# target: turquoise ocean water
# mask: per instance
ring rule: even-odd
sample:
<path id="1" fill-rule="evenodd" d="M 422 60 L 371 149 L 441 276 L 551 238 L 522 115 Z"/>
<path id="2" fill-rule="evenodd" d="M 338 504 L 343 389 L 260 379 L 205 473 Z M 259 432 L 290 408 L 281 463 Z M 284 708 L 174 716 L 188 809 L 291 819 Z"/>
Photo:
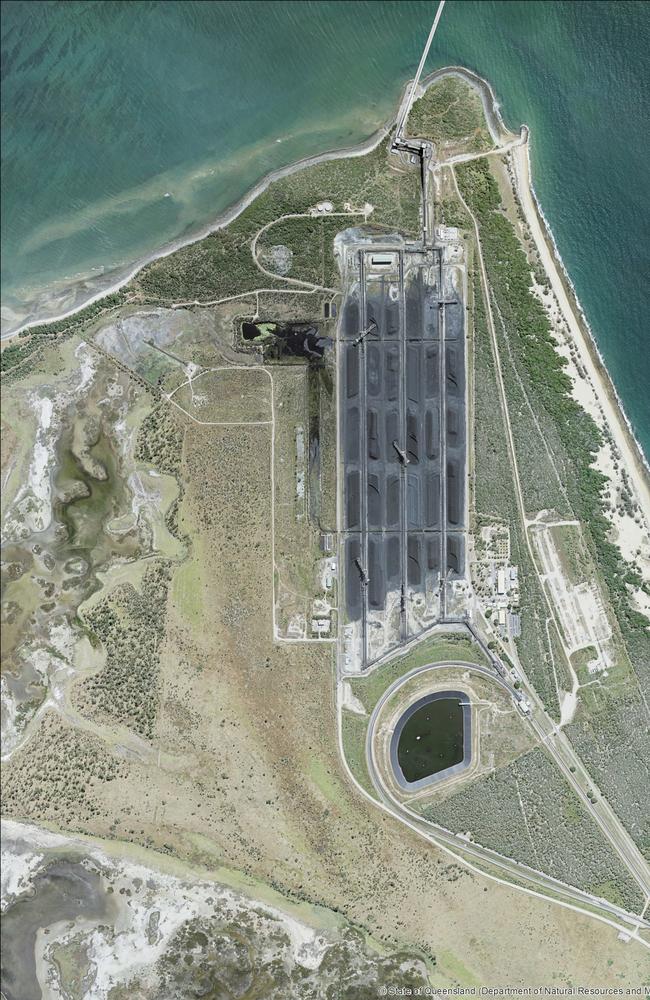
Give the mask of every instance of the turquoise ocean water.
<path id="1" fill-rule="evenodd" d="M 301 157 L 364 139 L 393 113 L 402 87 L 416 67 L 437 4 L 428 2 L 158 2 L 28 2 L 2 3 L 3 309 L 15 319 L 46 307 L 49 295 L 74 281 L 126 266 L 219 214 L 269 170 Z M 490 79 L 510 127 L 527 121 L 531 128 L 534 184 L 562 255 L 639 440 L 650 456 L 650 395 L 648 145 L 650 130 L 650 4 L 641 2 L 479 2 L 448 0 L 426 69 L 462 63 Z"/>

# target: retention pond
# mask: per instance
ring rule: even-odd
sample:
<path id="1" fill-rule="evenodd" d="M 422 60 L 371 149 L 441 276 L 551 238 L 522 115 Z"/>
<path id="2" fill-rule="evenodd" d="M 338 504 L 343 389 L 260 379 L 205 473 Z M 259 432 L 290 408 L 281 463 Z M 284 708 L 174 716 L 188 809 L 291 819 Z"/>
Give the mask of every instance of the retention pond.
<path id="1" fill-rule="evenodd" d="M 424 696 L 409 707 L 400 718 L 391 738 L 391 762 L 396 779 L 402 788 L 413 790 L 424 787 L 461 772 L 468 767 L 471 759 L 471 711 L 468 696 L 462 691 L 443 691 Z"/>

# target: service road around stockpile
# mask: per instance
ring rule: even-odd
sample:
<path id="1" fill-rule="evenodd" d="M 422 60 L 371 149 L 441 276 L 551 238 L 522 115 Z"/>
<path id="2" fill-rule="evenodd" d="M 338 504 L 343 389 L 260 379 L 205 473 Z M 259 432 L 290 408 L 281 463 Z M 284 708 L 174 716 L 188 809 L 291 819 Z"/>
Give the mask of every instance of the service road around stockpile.
<path id="1" fill-rule="evenodd" d="M 343 562 L 345 611 L 348 624 L 347 654 L 357 670 L 445 617 L 447 584 L 465 573 L 466 485 L 465 337 L 462 268 L 446 262 L 444 247 L 409 246 L 400 241 L 389 245 L 369 240 L 347 249 L 347 296 L 343 305 L 339 344 Z"/>

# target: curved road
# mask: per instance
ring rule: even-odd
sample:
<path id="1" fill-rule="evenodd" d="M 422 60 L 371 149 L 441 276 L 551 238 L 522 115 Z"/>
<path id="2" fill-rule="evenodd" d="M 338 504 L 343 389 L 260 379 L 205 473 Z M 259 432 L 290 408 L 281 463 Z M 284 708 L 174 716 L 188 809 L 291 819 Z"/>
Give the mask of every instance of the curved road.
<path id="1" fill-rule="evenodd" d="M 596 784 L 565 735 L 555 727 L 544 711 L 540 700 L 520 663 L 519 669 L 526 683 L 530 700 L 537 709 L 537 715 L 546 722 L 543 728 L 537 719 L 530 718 L 536 733 L 546 745 L 556 763 L 627 868 L 641 887 L 647 900 L 650 896 L 650 866 L 601 791 L 595 802 L 590 801 L 576 774 L 580 774 L 587 787 L 594 787 Z M 505 421 L 506 439 L 515 486 L 515 492 L 520 522 L 523 527 L 525 543 L 534 569 L 541 582 L 541 574 L 536 554 L 530 538 L 514 440 L 492 308 L 491 290 L 484 261 L 478 220 L 463 197 L 458 184 L 456 174 L 451 170 L 457 195 L 472 221 L 487 322 L 492 344 L 500 402 Z M 562 637 L 555 609 L 550 601 L 546 588 L 542 585 L 542 593 L 550 617 L 558 627 L 558 636 Z M 564 654 L 570 666 L 568 653 L 563 643 Z"/>
<path id="2" fill-rule="evenodd" d="M 381 695 L 370 717 L 366 742 L 366 761 L 371 780 L 383 803 L 393 815 L 433 841 L 462 852 L 477 860 L 502 870 L 508 875 L 523 878 L 532 885 L 560 897 L 568 903 L 597 908 L 626 924 L 628 932 L 647 947 L 650 945 L 635 933 L 636 928 L 650 928 L 649 922 L 607 901 L 571 886 L 479 845 L 469 842 L 437 825 L 426 820 L 399 802 L 384 786 L 377 769 L 374 752 L 374 733 L 377 720 L 383 707 L 396 691 L 414 677 L 428 672 L 455 667 L 485 676 L 505 690 L 515 700 L 515 690 L 509 683 L 486 667 L 460 661 L 446 661 L 441 663 L 429 664 L 415 668 L 392 683 Z"/>

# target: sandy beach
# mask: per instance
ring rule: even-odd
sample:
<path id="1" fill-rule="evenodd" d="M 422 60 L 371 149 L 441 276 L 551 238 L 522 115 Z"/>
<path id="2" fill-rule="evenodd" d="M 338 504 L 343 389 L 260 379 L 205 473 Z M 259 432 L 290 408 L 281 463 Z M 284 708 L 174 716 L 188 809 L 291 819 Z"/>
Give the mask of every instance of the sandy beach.
<path id="1" fill-rule="evenodd" d="M 516 187 L 524 215 L 560 309 L 585 370 L 594 388 L 605 419 L 623 463 L 631 475 L 631 482 L 646 523 L 650 525 L 650 480 L 647 464 L 631 429 L 608 373 L 603 363 L 581 308 L 576 298 L 537 200 L 532 183 L 530 171 L 529 142 L 512 149 Z"/>
<path id="2" fill-rule="evenodd" d="M 616 455 L 604 454 L 612 448 L 602 449 L 595 466 L 611 480 L 609 498 L 610 512 L 619 545 L 625 558 L 629 560 L 640 550 L 639 536 L 647 543 L 650 526 L 650 467 L 632 430 L 621 401 L 612 382 L 558 251 L 552 232 L 538 201 L 532 180 L 530 164 L 530 130 L 524 123 L 521 127 L 521 141 L 507 128 L 501 116 L 498 102 L 490 83 L 478 75 L 461 67 L 447 67 L 425 79 L 422 91 L 442 75 L 456 75 L 470 83 L 480 93 L 490 133 L 498 146 L 508 145 L 513 164 L 515 185 L 523 213 L 550 284 L 558 308 L 565 323 L 569 340 L 576 347 L 585 376 L 575 372 L 575 394 L 579 402 L 596 420 L 601 429 L 608 429 L 612 437 Z M 628 471 L 640 513 L 644 523 L 641 531 L 631 518 L 622 518 L 616 514 L 615 497 L 619 490 L 623 469 Z M 615 458 L 619 459 L 618 469 L 614 465 Z"/>
<path id="3" fill-rule="evenodd" d="M 175 240 L 133 263 L 129 268 L 111 272 L 96 278 L 85 278 L 61 290 L 56 303 L 49 303 L 46 311 L 25 317 L 3 311 L 2 341 L 6 342 L 23 331 L 38 326 L 68 318 L 87 306 L 122 288 L 146 266 L 154 261 L 167 256 L 184 247 L 200 241 L 209 235 L 225 227 L 244 211 L 271 183 L 311 166 L 327 161 L 362 156 L 374 150 L 388 134 L 397 121 L 395 116 L 367 139 L 355 146 L 329 151 L 299 160 L 268 173 L 240 199 L 210 223 Z"/>
<path id="4" fill-rule="evenodd" d="M 308 167 L 327 161 L 364 155 L 375 149 L 396 125 L 409 93 L 410 81 L 405 84 L 395 115 L 365 140 L 353 146 L 327 151 L 321 154 L 301 159 L 267 174 L 240 199 L 207 225 L 192 231 L 166 244 L 154 252 L 137 260 L 128 267 L 109 272 L 103 275 L 88 276 L 66 285 L 53 293 L 48 301 L 36 306 L 32 314 L 24 317 L 3 307 L 1 340 L 5 341 L 32 327 L 68 318 L 87 306 L 120 289 L 150 263 L 198 241 L 226 226 L 232 221 L 273 182 Z M 447 76 L 457 76 L 470 82 L 480 94 L 489 128 L 495 141 L 504 141 L 512 137 L 502 121 L 494 93 L 488 82 L 476 74 L 459 66 L 448 66 L 429 74 L 418 87 L 415 96 L 420 97 L 435 81 Z"/>
<path id="5" fill-rule="evenodd" d="M 552 233 L 540 207 L 532 184 L 529 152 L 530 136 L 527 126 L 522 125 L 522 143 L 511 145 L 517 191 L 525 217 L 555 295 L 585 369 L 596 391 L 600 405 L 622 461 L 631 474 L 631 479 L 646 525 L 650 523 L 650 481 L 648 464 L 627 420 L 621 403 L 604 364 L 556 247 Z M 6 340 L 33 326 L 66 318 L 124 286 L 147 264 L 198 241 L 227 225 L 273 182 L 310 166 L 327 161 L 364 155 L 377 147 L 399 120 L 410 89 L 409 81 L 405 86 L 395 115 L 368 139 L 352 147 L 334 150 L 300 160 L 269 173 L 243 197 L 208 225 L 172 242 L 133 264 L 128 270 L 94 279 L 94 288 L 88 279 L 65 291 L 65 309 L 31 317 L 18 325 L 15 317 L 11 318 L 9 327 L 1 337 Z M 468 82 L 480 95 L 491 135 L 497 145 L 511 144 L 516 137 L 504 124 L 495 94 L 489 82 L 477 74 L 460 66 L 447 66 L 428 75 L 417 88 L 416 99 L 438 80 L 447 76 L 456 76 Z"/>

